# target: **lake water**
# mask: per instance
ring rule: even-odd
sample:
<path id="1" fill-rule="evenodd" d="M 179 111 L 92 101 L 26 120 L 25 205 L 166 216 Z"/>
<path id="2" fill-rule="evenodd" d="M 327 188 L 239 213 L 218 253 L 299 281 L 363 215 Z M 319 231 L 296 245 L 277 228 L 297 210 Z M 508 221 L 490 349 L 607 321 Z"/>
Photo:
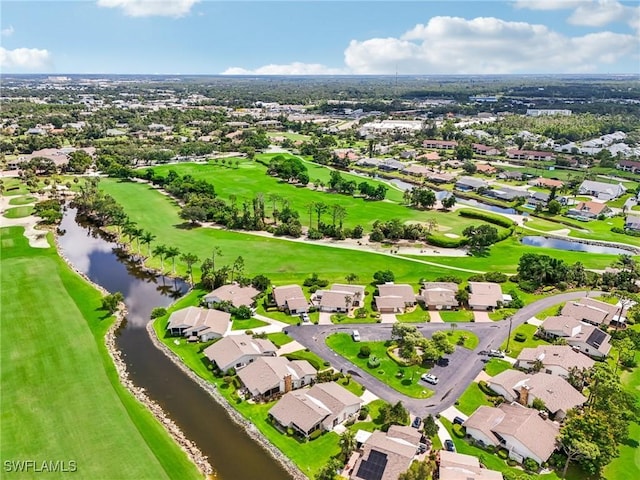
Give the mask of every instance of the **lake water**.
<path id="1" fill-rule="evenodd" d="M 521 241 L 524 245 L 551 248 L 563 250 L 589 252 L 589 253 L 612 254 L 630 254 L 631 252 L 621 248 L 588 244 L 584 243 L 567 240 L 553 238 L 549 238 L 541 236 L 526 236 L 521 239 Z"/>
<path id="2" fill-rule="evenodd" d="M 124 295 L 128 313 L 117 340 L 118 347 L 123 353 L 131 379 L 146 391 L 180 427 L 188 439 L 196 443 L 216 471 L 216 478 L 224 480 L 248 479 L 279 480 L 290 478 L 287 472 L 264 450 L 228 417 L 225 410 L 153 345 L 145 328 L 152 309 L 160 306 L 167 307 L 188 290 L 184 281 L 154 275 L 144 271 L 118 254 L 117 245 L 106 241 L 87 227 L 79 225 L 75 219 L 75 210 L 68 209 L 59 228 L 65 233 L 58 238 L 62 252 L 74 265 L 94 282 L 111 292 L 119 291 Z"/>

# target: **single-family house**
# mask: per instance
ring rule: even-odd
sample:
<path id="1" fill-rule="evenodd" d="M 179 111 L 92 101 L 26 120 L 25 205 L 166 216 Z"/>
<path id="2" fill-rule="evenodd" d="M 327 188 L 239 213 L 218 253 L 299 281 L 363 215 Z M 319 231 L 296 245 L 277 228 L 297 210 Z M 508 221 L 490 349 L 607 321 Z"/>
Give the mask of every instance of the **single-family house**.
<path id="1" fill-rule="evenodd" d="M 363 444 L 361 453 L 354 466 L 349 478 L 353 480 L 379 480 L 383 479 L 396 480 L 402 472 L 408 470 L 417 452 L 422 435 L 416 429 L 406 426 L 392 425 L 386 433 L 378 430 L 374 431 Z"/>
<path id="2" fill-rule="evenodd" d="M 290 360 L 285 357 L 278 357 L 264 356 L 257 359 L 245 367 L 239 370 L 237 375 L 252 399 L 264 400 L 269 399 L 276 395 L 298 389 L 312 384 L 316 379 L 317 371 L 307 360 Z"/>
<path id="3" fill-rule="evenodd" d="M 455 188 L 461 191 L 476 191 L 482 188 L 488 188 L 488 183 L 483 180 L 476 178 L 475 177 L 459 177 L 455 184 Z"/>
<path id="4" fill-rule="evenodd" d="M 356 165 L 364 167 L 377 167 L 382 163 L 383 159 L 375 158 L 362 158 L 356 162 Z"/>
<path id="5" fill-rule="evenodd" d="M 407 160 L 414 159 L 417 155 L 417 151 L 415 150 L 406 150 L 400 153 L 400 158 Z"/>
<path id="6" fill-rule="evenodd" d="M 223 337 L 230 326 L 230 314 L 222 311 L 191 306 L 176 311 L 171 314 L 166 329 L 172 335 L 187 336 L 190 340 L 199 340 L 203 342 Z"/>
<path id="7" fill-rule="evenodd" d="M 345 284 L 334 283 L 330 286 L 332 291 L 337 291 L 344 292 L 350 294 L 351 298 L 351 305 L 354 309 L 362 306 L 364 301 L 365 295 L 365 287 L 361 285 Z"/>
<path id="8" fill-rule="evenodd" d="M 237 282 L 219 287 L 203 297 L 204 302 L 210 306 L 217 303 L 224 302 L 230 302 L 233 306 L 237 308 L 241 306 L 251 306 L 255 304 L 255 299 L 260 293 L 260 291 L 251 286 L 242 287 Z"/>
<path id="9" fill-rule="evenodd" d="M 634 160 L 620 160 L 617 165 L 617 168 L 623 171 L 626 171 L 638 174 L 640 174 L 640 161 Z"/>
<path id="10" fill-rule="evenodd" d="M 590 356 L 600 358 L 606 357 L 611 349 L 610 336 L 595 325 L 585 323 L 570 316 L 560 315 L 547 317 L 541 325 L 539 331 L 540 335 L 548 339 L 562 338 L 571 346 Z"/>
<path id="11" fill-rule="evenodd" d="M 456 297 L 458 290 L 458 285 L 453 282 L 424 282 L 420 295 L 424 303 L 429 309 L 442 310 L 447 310 L 458 307 L 459 303 Z"/>
<path id="12" fill-rule="evenodd" d="M 519 181 L 523 179 L 525 175 L 521 172 L 517 171 L 502 171 L 498 176 L 498 178 L 506 180 L 510 180 Z"/>
<path id="13" fill-rule="evenodd" d="M 567 302 L 561 311 L 562 315 L 572 317 L 580 321 L 592 324 L 598 326 L 602 324 L 608 324 L 614 321 L 618 321 L 624 318 L 625 311 L 621 311 L 619 307 L 614 305 L 587 297 L 580 298 L 582 299 Z"/>
<path id="14" fill-rule="evenodd" d="M 439 172 L 432 172 L 427 175 L 428 181 L 439 184 L 447 183 L 451 183 L 457 176 L 454 174 Z"/>
<path id="15" fill-rule="evenodd" d="M 484 195 L 493 198 L 509 202 L 511 202 L 519 198 L 526 198 L 529 196 L 528 192 L 521 190 L 500 186 L 497 186 L 493 189 L 489 189 L 484 192 Z"/>
<path id="16" fill-rule="evenodd" d="M 531 407 L 535 399 L 541 400 L 544 404 L 546 409 L 553 417 L 557 421 L 564 419 L 569 410 L 583 404 L 587 399 L 562 377 L 540 372 L 533 374 L 528 374 L 518 370 L 506 370 L 486 381 L 489 387 L 494 391 L 505 398 L 510 403 L 516 401 L 522 405 Z"/>
<path id="17" fill-rule="evenodd" d="M 488 469 L 481 465 L 478 457 L 445 450 L 440 450 L 438 453 L 437 463 L 438 467 L 438 476 L 439 480 L 503 480 L 503 476 L 501 472 Z"/>
<path id="18" fill-rule="evenodd" d="M 507 157 L 511 159 L 528 160 L 552 160 L 556 157 L 553 152 L 538 151 L 524 150 L 519 150 L 515 149 L 513 150 L 507 150 Z"/>
<path id="19" fill-rule="evenodd" d="M 375 297 L 376 308 L 382 313 L 397 313 L 404 312 L 407 307 L 415 306 L 416 302 L 416 296 L 411 286 L 407 284 L 401 284 L 387 283 L 378 286 L 379 295 Z"/>
<path id="20" fill-rule="evenodd" d="M 335 382 L 317 383 L 310 388 L 301 389 L 288 392 L 269 410 L 269 416 L 275 424 L 284 429 L 291 428 L 303 437 L 308 438 L 314 431 L 319 430 L 329 431 L 336 426 L 357 415 L 363 402 L 361 399 Z"/>
<path id="21" fill-rule="evenodd" d="M 627 230 L 636 232 L 640 232 L 640 216 L 627 215 L 625 219 L 625 223 L 624 228 Z"/>
<path id="22" fill-rule="evenodd" d="M 554 188 L 558 189 L 564 187 L 564 182 L 558 180 L 541 177 L 530 181 L 529 184 L 533 186 L 548 188 L 550 189 Z"/>
<path id="23" fill-rule="evenodd" d="M 223 372 L 226 372 L 233 368 L 237 370 L 251 363 L 260 357 L 267 356 L 276 356 L 277 348 L 271 341 L 264 339 L 255 339 L 245 334 L 238 335 L 230 335 L 223 338 L 206 348 L 203 352 L 205 356 Z"/>
<path id="24" fill-rule="evenodd" d="M 378 164 L 378 169 L 385 171 L 399 171 L 403 170 L 406 166 L 406 164 L 395 159 L 391 158 L 384 159 Z"/>
<path id="25" fill-rule="evenodd" d="M 469 282 L 470 293 L 468 302 L 471 309 L 476 310 L 492 310 L 503 304 L 507 304 L 511 301 L 511 297 L 502 293 L 501 287 L 498 283 L 484 282 Z"/>
<path id="26" fill-rule="evenodd" d="M 541 362 L 545 373 L 564 377 L 568 377 L 570 370 L 575 367 L 581 370 L 590 368 L 594 365 L 595 361 L 586 355 L 575 351 L 570 345 L 541 345 L 534 348 L 524 348 L 518 356 L 515 366 L 526 370 L 531 369 L 537 361 Z"/>
<path id="27" fill-rule="evenodd" d="M 598 199 L 607 201 L 615 199 L 623 195 L 627 190 L 625 186 L 620 183 L 616 184 L 599 182 L 585 179 L 579 187 L 579 195 L 589 195 L 598 198 Z"/>
<path id="28" fill-rule="evenodd" d="M 538 204 L 545 205 L 549 202 L 550 197 L 550 193 L 540 192 L 532 192 L 527 199 L 526 205 L 530 207 L 535 208 Z"/>
<path id="29" fill-rule="evenodd" d="M 607 216 L 611 216 L 612 212 L 610 208 L 606 204 L 593 201 L 584 201 L 579 203 L 567 212 L 567 216 L 572 217 L 576 217 L 590 219 L 595 219 L 601 215 Z"/>
<path id="30" fill-rule="evenodd" d="M 425 140 L 423 143 L 423 147 L 433 149 L 454 150 L 458 143 L 457 141 L 433 140 Z"/>
<path id="31" fill-rule="evenodd" d="M 477 155 L 491 156 L 498 155 L 500 154 L 500 150 L 494 147 L 488 146 L 482 144 L 474 143 L 472 146 L 474 153 L 479 154 Z"/>
<path id="32" fill-rule="evenodd" d="M 428 174 L 433 173 L 431 169 L 423 165 L 416 164 L 412 164 L 403 169 L 402 173 L 413 176 L 420 177 L 428 176 Z"/>
<path id="33" fill-rule="evenodd" d="M 302 288 L 298 285 L 293 284 L 284 286 L 274 287 L 272 291 L 273 298 L 279 310 L 283 311 L 287 311 L 292 315 L 296 315 L 301 313 L 305 313 L 309 311 L 309 303 L 304 295 Z"/>
<path id="34" fill-rule="evenodd" d="M 556 448 L 556 438 L 559 433 L 559 426 L 553 422 L 541 418 L 537 411 L 522 406 L 518 404 L 502 404 L 499 408 L 484 406 L 480 406 L 463 424 L 467 434 L 483 445 L 491 445 L 507 449 L 510 458 L 521 462 L 527 458 L 531 458 L 539 464 L 547 461 Z"/>
<path id="35" fill-rule="evenodd" d="M 491 175 L 496 173 L 497 169 L 493 166 L 489 164 L 480 163 L 476 163 L 476 171 L 479 173 L 486 175 Z"/>
<path id="36" fill-rule="evenodd" d="M 437 152 L 427 152 L 425 153 L 420 155 L 416 157 L 416 160 L 423 162 L 430 162 L 439 161 L 441 158 L 439 153 Z"/>

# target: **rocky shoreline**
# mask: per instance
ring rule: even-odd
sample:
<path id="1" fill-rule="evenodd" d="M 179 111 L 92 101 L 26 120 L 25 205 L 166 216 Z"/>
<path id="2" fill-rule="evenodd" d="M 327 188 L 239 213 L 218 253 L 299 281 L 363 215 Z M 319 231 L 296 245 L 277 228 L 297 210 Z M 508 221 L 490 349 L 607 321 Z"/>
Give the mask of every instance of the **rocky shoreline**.
<path id="1" fill-rule="evenodd" d="M 170 419 L 159 405 L 148 397 L 144 389 L 137 386 L 130 380 L 126 365 L 116 344 L 116 333 L 124 321 L 126 314 L 126 306 L 121 303 L 115 315 L 115 320 L 111 325 L 104 337 L 105 345 L 117 372 L 121 384 L 140 402 L 144 405 L 163 426 L 165 430 L 187 455 L 190 459 L 205 476 L 212 475 L 214 471 L 207 458 L 194 443 L 188 439 L 174 421 Z M 56 248 L 59 255 L 71 269 L 104 295 L 110 294 L 103 287 L 95 283 L 85 274 L 77 269 L 61 252 L 58 237 L 54 235 Z"/>
<path id="2" fill-rule="evenodd" d="M 229 404 L 225 397 L 220 394 L 215 385 L 201 378 L 185 365 L 178 355 L 173 352 L 169 347 L 159 340 L 153 327 L 153 321 L 149 321 L 146 327 L 152 342 L 159 349 L 184 373 L 192 380 L 196 383 L 215 401 L 224 408 L 231 420 L 244 429 L 250 437 L 266 451 L 288 472 L 292 479 L 297 480 L 306 480 L 308 477 L 287 457 L 264 436 L 256 427 Z"/>

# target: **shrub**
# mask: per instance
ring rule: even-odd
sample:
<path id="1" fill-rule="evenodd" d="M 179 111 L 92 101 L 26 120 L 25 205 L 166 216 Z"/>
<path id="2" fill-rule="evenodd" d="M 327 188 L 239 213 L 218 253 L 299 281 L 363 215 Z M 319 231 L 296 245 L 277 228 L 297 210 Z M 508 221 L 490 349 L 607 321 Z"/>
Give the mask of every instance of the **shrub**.
<path id="1" fill-rule="evenodd" d="M 520 280 L 518 283 L 519 287 L 524 291 L 528 293 L 533 293 L 537 289 L 537 285 L 534 282 L 526 280 Z"/>
<path id="2" fill-rule="evenodd" d="M 330 362 L 328 361 L 324 361 L 323 364 L 323 366 L 328 367 L 330 366 Z"/>
<path id="3" fill-rule="evenodd" d="M 369 409 L 368 405 L 363 405 L 360 410 L 358 417 L 359 421 L 360 419 L 361 421 L 366 419 L 369 413 Z"/>
<path id="4" fill-rule="evenodd" d="M 557 287 L 560 291 L 564 291 L 566 290 L 568 286 L 566 282 L 562 281 L 560 282 L 558 282 Z"/>
<path id="5" fill-rule="evenodd" d="M 370 356 L 368 360 L 367 365 L 370 369 L 377 368 L 380 364 L 380 359 L 374 356 Z"/>
<path id="6" fill-rule="evenodd" d="M 364 345 L 360 347 L 360 350 L 358 356 L 362 358 L 367 358 L 370 356 L 371 352 L 371 350 L 369 346 Z"/>
<path id="7" fill-rule="evenodd" d="M 458 424 L 454 424 L 452 427 L 453 433 L 456 437 L 460 438 L 464 438 L 466 435 L 464 427 Z"/>
<path id="8" fill-rule="evenodd" d="M 309 435 L 309 440 L 314 440 L 321 436 L 323 432 L 322 429 L 318 429 L 314 431 Z"/>
<path id="9" fill-rule="evenodd" d="M 487 222 L 507 228 L 510 228 L 514 226 L 514 222 L 504 217 L 486 212 L 482 212 L 477 210 L 465 209 L 460 209 L 457 213 L 461 216 L 469 218 L 473 218 L 483 220 Z"/>
<path id="10" fill-rule="evenodd" d="M 471 275 L 468 279 L 469 282 L 483 282 L 487 279 L 486 278 L 484 274 L 473 274 L 475 275 Z"/>
<path id="11" fill-rule="evenodd" d="M 507 450 L 504 448 L 500 448 L 497 453 L 499 458 L 506 460 L 508 457 L 508 450 Z"/>
<path id="12" fill-rule="evenodd" d="M 510 458 L 507 459 L 507 464 L 512 467 L 517 465 L 517 462 L 514 460 Z"/>
<path id="13" fill-rule="evenodd" d="M 526 458 L 523 463 L 524 469 L 530 472 L 538 472 L 538 471 L 540 467 L 539 465 L 534 459 L 530 458 Z"/>
<path id="14" fill-rule="evenodd" d="M 486 281 L 490 282 L 501 283 L 505 282 L 508 280 L 508 276 L 505 274 L 501 272 L 486 272 L 485 277 Z"/>
<path id="15" fill-rule="evenodd" d="M 519 332 L 515 334 L 514 340 L 520 342 L 525 342 L 527 338 L 525 334 L 521 332 Z"/>
<path id="16" fill-rule="evenodd" d="M 159 317 L 166 316 L 167 312 L 166 308 L 162 307 L 157 307 L 152 310 L 150 317 L 151 319 L 155 319 Z"/>
<path id="17" fill-rule="evenodd" d="M 497 448 L 493 445 L 487 445 L 485 448 L 486 451 L 491 454 L 495 453 L 496 449 Z"/>

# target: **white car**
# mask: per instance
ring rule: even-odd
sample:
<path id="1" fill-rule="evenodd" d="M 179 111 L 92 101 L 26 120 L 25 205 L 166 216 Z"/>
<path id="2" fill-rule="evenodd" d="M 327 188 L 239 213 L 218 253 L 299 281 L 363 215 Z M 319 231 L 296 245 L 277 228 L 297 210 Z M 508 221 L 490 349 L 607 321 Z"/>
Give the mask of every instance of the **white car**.
<path id="1" fill-rule="evenodd" d="M 356 342 L 362 341 L 361 340 L 360 335 L 358 330 L 353 330 L 352 335 L 353 340 Z"/>
<path id="2" fill-rule="evenodd" d="M 310 322 L 310 318 L 308 314 L 309 313 L 302 313 L 301 312 L 300 317 L 303 323 L 308 323 Z"/>
<path id="3" fill-rule="evenodd" d="M 426 382 L 434 385 L 438 384 L 439 380 L 438 377 L 432 374 L 423 374 L 421 377 L 422 380 Z"/>
<path id="4" fill-rule="evenodd" d="M 489 351 L 488 356 L 493 357 L 500 358 L 504 358 L 505 356 L 504 352 L 503 352 L 500 350 L 493 349 Z"/>

